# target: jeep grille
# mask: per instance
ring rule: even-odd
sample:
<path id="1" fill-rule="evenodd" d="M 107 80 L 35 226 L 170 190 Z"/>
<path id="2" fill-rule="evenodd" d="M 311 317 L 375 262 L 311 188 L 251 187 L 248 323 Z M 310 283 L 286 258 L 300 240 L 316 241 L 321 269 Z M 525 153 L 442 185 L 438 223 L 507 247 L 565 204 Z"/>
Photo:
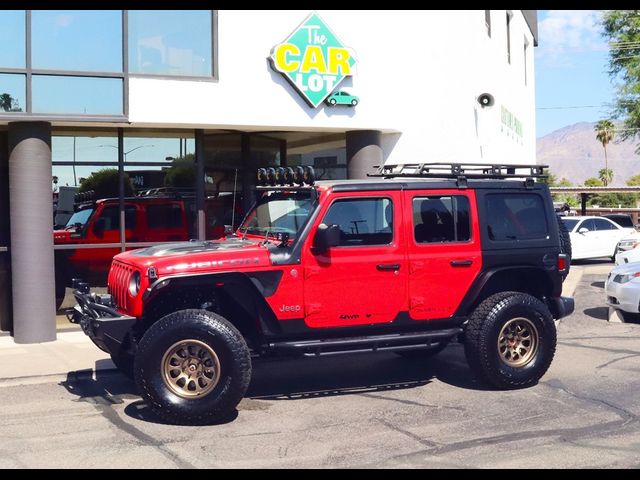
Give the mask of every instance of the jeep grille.
<path id="1" fill-rule="evenodd" d="M 127 265 L 114 260 L 109 273 L 108 282 L 108 291 L 112 296 L 118 309 L 126 311 L 127 307 L 129 279 L 134 269 Z"/>

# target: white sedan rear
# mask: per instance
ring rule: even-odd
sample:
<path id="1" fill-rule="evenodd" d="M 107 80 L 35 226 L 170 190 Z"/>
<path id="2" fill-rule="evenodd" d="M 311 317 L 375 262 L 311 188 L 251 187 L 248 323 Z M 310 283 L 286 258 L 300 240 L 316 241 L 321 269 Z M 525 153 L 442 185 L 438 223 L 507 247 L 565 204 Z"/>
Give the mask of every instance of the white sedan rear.
<path id="1" fill-rule="evenodd" d="M 615 267 L 610 273 L 605 283 L 606 301 L 607 305 L 622 311 L 632 313 L 640 313 L 640 262 L 635 262 Z"/>
<path id="2" fill-rule="evenodd" d="M 562 217 L 570 236 L 572 248 L 572 259 L 582 259 L 604 257 L 614 258 L 617 252 L 617 244 L 623 239 L 634 237 L 640 238 L 640 234 L 634 228 L 624 228 L 612 221 L 604 217 L 588 216 L 575 216 L 573 217 Z"/>

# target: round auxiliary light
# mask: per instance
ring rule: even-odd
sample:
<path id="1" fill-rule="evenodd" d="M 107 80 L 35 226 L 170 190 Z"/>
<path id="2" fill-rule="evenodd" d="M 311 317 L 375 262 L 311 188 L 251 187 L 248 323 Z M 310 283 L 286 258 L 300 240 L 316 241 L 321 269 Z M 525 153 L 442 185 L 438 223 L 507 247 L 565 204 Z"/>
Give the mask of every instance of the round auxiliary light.
<path id="1" fill-rule="evenodd" d="M 285 184 L 288 184 L 292 186 L 294 185 L 294 173 L 293 168 L 289 167 L 285 167 L 284 170 L 284 178 Z"/>
<path id="2" fill-rule="evenodd" d="M 305 183 L 309 185 L 313 185 L 315 181 L 315 172 L 312 166 L 305 166 L 304 169 L 304 173 L 303 178 Z"/>
<path id="3" fill-rule="evenodd" d="M 279 167 L 275 169 L 275 176 L 276 184 L 281 186 L 285 184 L 285 170 L 283 167 Z"/>
<path id="4" fill-rule="evenodd" d="M 275 185 L 276 179 L 276 173 L 274 168 L 268 168 L 266 169 L 267 175 L 267 183 L 270 185 Z"/>
<path id="5" fill-rule="evenodd" d="M 139 272 L 135 271 L 131 276 L 129 282 L 129 292 L 132 297 L 135 297 L 138 293 L 140 289 L 141 276 Z"/>
<path id="6" fill-rule="evenodd" d="M 300 185 L 301 187 L 304 183 L 304 170 L 302 166 L 298 166 L 294 168 L 293 178 L 294 182 Z"/>
<path id="7" fill-rule="evenodd" d="M 258 184 L 263 186 L 267 184 L 268 180 L 267 176 L 267 172 L 265 168 L 259 168 L 257 171 L 257 180 Z"/>

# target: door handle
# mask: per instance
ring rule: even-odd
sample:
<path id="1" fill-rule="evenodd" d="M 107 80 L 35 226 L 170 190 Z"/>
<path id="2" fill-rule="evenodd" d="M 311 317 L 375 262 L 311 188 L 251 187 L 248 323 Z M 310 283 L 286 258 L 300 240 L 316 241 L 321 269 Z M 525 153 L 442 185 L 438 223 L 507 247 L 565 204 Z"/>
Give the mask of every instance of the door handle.
<path id="1" fill-rule="evenodd" d="M 376 268 L 381 271 L 396 271 L 400 269 L 401 265 L 399 264 L 378 264 Z"/>
<path id="2" fill-rule="evenodd" d="M 454 260 L 450 262 L 450 265 L 454 267 L 462 267 L 471 266 L 473 262 L 473 261 L 469 259 L 467 260 Z"/>

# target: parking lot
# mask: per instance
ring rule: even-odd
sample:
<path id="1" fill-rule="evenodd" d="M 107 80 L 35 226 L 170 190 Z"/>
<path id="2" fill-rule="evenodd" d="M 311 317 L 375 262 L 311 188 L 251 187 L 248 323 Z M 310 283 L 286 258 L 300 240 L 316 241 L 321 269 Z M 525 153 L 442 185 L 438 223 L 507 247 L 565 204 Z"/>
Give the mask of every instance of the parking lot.
<path id="1" fill-rule="evenodd" d="M 302 361 L 273 361 L 256 363 L 251 386 L 234 419 L 222 425 L 191 427 L 162 424 L 138 398 L 134 384 L 115 371 L 69 372 L 64 382 L 41 378 L 17 379 L 0 384 L 0 468 L 17 467 L 246 467 L 253 468 L 286 467 L 486 467 L 501 468 L 636 467 L 640 465 L 640 406 L 636 400 L 640 384 L 640 324 L 609 323 L 602 284 L 612 263 L 585 262 L 572 268 L 583 273 L 575 291 L 576 313 L 558 323 L 558 348 L 551 368 L 536 387 L 517 391 L 493 391 L 476 382 L 466 364 L 462 345 L 454 344 L 430 361 L 411 361 L 389 353 L 313 358 Z"/>

